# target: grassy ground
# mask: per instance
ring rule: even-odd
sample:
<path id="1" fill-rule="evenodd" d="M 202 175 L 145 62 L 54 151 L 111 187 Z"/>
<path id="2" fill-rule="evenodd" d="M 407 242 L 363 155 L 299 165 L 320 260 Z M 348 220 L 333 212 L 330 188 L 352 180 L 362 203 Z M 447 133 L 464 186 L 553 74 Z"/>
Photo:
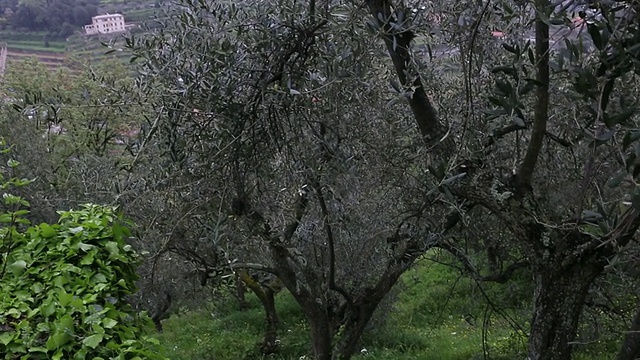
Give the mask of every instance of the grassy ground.
<path id="1" fill-rule="evenodd" d="M 449 360 L 482 359 L 485 351 L 492 359 L 525 359 L 526 335 L 513 326 L 512 322 L 526 329 L 530 306 L 528 301 L 530 290 L 525 281 L 514 281 L 509 284 L 486 286 L 483 290 L 491 299 L 493 306 L 503 314 L 498 314 L 486 300 L 479 289 L 468 279 L 460 276 L 456 269 L 428 261 L 424 261 L 403 276 L 402 282 L 392 295 L 396 300 L 391 304 L 382 305 L 389 311 L 386 319 L 378 318 L 373 321 L 379 326 L 364 336 L 357 359 L 396 360 Z M 165 332 L 159 335 L 169 357 L 174 360 L 206 359 L 260 359 L 256 347 L 262 336 L 264 315 L 256 299 L 251 298 L 251 309 L 244 311 L 238 311 L 234 302 L 230 300 L 217 306 L 173 316 L 165 322 Z M 271 359 L 312 359 L 308 326 L 296 303 L 288 293 L 281 293 L 276 300 L 281 320 L 280 328 L 281 352 Z M 587 348 L 578 349 L 575 359 L 612 359 L 617 347 L 594 344 Z"/>
<path id="2" fill-rule="evenodd" d="M 7 41 L 7 44 L 9 51 L 14 50 L 19 50 L 26 51 L 24 50 L 46 53 L 57 53 L 62 54 L 65 52 L 65 48 L 67 44 L 64 42 L 49 42 L 49 46 L 45 46 L 45 43 L 42 41 Z"/>

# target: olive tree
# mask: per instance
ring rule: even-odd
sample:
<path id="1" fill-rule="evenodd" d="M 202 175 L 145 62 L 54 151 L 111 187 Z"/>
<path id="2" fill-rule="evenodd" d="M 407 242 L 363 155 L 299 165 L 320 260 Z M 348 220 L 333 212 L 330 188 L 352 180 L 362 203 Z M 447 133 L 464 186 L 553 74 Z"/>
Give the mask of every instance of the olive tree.
<path id="1" fill-rule="evenodd" d="M 440 246 L 467 260 L 446 235 L 466 224 L 489 219 L 498 225 L 492 227 L 524 261 L 506 269 L 530 266 L 535 281 L 534 308 L 531 321 L 529 355 L 533 359 L 569 359 L 580 318 L 590 288 L 620 251 L 631 243 L 640 224 L 635 189 L 635 145 L 638 140 L 634 100 L 637 29 L 634 8 L 624 3 L 617 7 L 595 5 L 575 15 L 549 1 L 501 2 L 494 7 L 473 2 L 413 8 L 388 0 L 362 1 L 226 3 L 184 1 L 177 4 L 173 19 L 150 36 L 128 41 L 136 56 L 143 59 L 141 88 L 157 99 L 158 119 L 149 125 L 158 145 L 162 142 L 177 171 L 193 181 L 184 196 L 198 196 L 216 209 L 209 217 L 224 220 L 230 260 L 238 267 L 245 266 L 274 273 L 294 296 L 308 318 L 316 359 L 349 358 L 375 309 L 400 276 L 425 250 Z M 412 45 L 436 39 L 448 41 L 440 57 L 458 52 L 463 61 L 461 82 L 454 82 L 462 101 L 452 102 L 436 89 L 446 80 Z M 515 32 L 499 47 L 486 40 L 486 18 L 498 19 Z M 565 35 L 583 28 L 592 47 L 581 38 Z M 435 22 L 446 23 L 439 38 Z M 485 54 L 502 50 L 502 58 Z"/>
<path id="2" fill-rule="evenodd" d="M 597 278 L 605 274 L 622 250 L 632 242 L 640 224 L 637 211 L 634 165 L 635 155 L 629 149 L 635 147 L 636 105 L 635 48 L 637 29 L 635 10 L 630 4 L 607 6 L 595 4 L 574 12 L 548 1 L 517 2 L 502 2 L 498 4 L 505 29 L 511 27 L 516 36 L 506 37 L 503 44 L 504 51 L 511 54 L 509 61 L 490 64 L 489 70 L 494 74 L 495 86 L 487 98 L 484 117 L 469 117 L 465 136 L 480 141 L 460 145 L 470 152 L 460 155 L 469 160 L 466 175 L 446 188 L 462 203 L 463 215 L 471 221 L 489 216 L 501 225 L 493 231 L 497 239 L 505 241 L 527 260 L 534 277 L 534 306 L 529 337 L 529 359 L 570 359 L 579 322 L 589 291 Z M 479 24 L 488 11 L 479 11 L 470 21 Z M 391 2 L 380 1 L 373 15 L 382 12 Z M 513 17 L 530 18 L 520 27 L 514 27 Z M 455 244 L 447 243 L 445 247 L 457 253 Z M 472 272 L 473 265 L 465 263 Z"/>
<path id="3" fill-rule="evenodd" d="M 276 275 L 300 305 L 309 322 L 314 354 L 317 359 L 350 358 L 375 310 L 405 270 L 421 255 L 440 240 L 439 233 L 446 219 L 437 213 L 447 213 L 452 206 L 435 188 L 442 179 L 427 178 L 428 149 L 446 135 L 446 126 L 438 124 L 439 132 L 425 145 L 423 137 L 431 131 L 432 119 L 419 108 L 429 104 L 423 88 L 407 83 L 415 78 L 396 65 L 400 78 L 398 82 L 376 35 L 384 25 L 367 25 L 368 9 L 348 2 L 217 3 L 185 1 L 177 4 L 171 19 L 150 36 L 130 39 L 135 56 L 144 60 L 141 64 L 141 88 L 157 99 L 158 121 L 148 124 L 155 135 L 150 143 L 163 144 L 176 172 L 193 181 L 181 196 L 198 197 L 202 203 L 212 204 L 208 216 L 225 224 L 223 239 L 232 267 L 266 271 Z M 416 133 L 413 115 L 405 110 L 403 103 L 407 97 L 422 121 Z M 389 47 L 407 52 L 405 39 Z M 421 98 L 416 105 L 407 89 L 412 89 Z M 388 90 L 391 79 L 399 90 Z"/>

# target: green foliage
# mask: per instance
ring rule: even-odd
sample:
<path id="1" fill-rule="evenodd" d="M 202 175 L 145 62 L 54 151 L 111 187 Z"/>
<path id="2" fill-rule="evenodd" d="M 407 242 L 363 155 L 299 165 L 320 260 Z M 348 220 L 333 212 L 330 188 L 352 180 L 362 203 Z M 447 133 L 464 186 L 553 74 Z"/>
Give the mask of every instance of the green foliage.
<path id="1" fill-rule="evenodd" d="M 48 31 L 50 36 L 63 38 L 69 35 L 69 29 L 73 26 L 79 27 L 91 22 L 91 17 L 97 14 L 99 2 L 95 0 L 84 1 L 70 0 L 64 0 L 48 1 L 34 0 L 24 1 L 10 0 L 5 2 L 5 7 L 11 10 L 10 22 L 14 29 L 26 29 L 32 31 Z"/>
<path id="2" fill-rule="evenodd" d="M 21 232 L 14 229 L 10 232 L 5 228 L 3 242 L 10 236 L 12 243 L 11 251 L 5 254 L 4 263 L 8 270 L 0 280 L 0 350 L 7 360 L 19 357 L 33 359 L 164 359 L 152 350 L 157 341 L 146 337 L 139 338 L 140 333 L 148 323 L 146 315 L 136 315 L 123 299 L 134 291 L 137 277 L 135 270 L 140 258 L 124 240 L 129 234 L 126 224 L 115 208 L 92 205 L 84 205 L 81 210 L 60 212 L 59 224 L 49 225 L 44 223 Z"/>
<path id="3" fill-rule="evenodd" d="M 129 69 L 117 60 L 106 61 L 102 64 L 87 67 L 82 71 L 73 72 L 62 68 L 55 71 L 47 70 L 42 63 L 34 59 L 13 63 L 9 66 L 1 87 L 11 98 L 11 108 L 21 112 L 20 121 L 27 117 L 35 126 L 25 125 L 26 131 L 22 129 L 12 136 L 13 143 L 24 144 L 27 136 L 27 142 L 33 141 L 34 131 L 45 134 L 46 151 L 55 163 L 61 163 L 72 156 L 89 153 L 101 156 L 109 152 L 122 152 L 123 147 L 115 143 L 128 137 L 137 126 L 142 111 L 140 104 L 133 104 L 135 96 L 128 91 L 132 85 Z M 15 111 L 2 120 L 17 121 Z M 7 132 L 13 132 L 16 127 L 11 123 Z"/>

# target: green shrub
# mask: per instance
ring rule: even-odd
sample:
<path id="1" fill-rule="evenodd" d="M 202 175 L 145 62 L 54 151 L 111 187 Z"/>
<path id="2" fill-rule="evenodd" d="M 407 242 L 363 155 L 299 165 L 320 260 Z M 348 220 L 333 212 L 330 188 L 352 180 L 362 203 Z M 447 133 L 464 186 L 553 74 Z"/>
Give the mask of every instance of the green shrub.
<path id="1" fill-rule="evenodd" d="M 12 223 L 0 230 L 0 247 L 3 251 L 3 270 L 0 280 L 0 353 L 7 359 L 164 359 L 153 350 L 158 340 L 139 336 L 148 324 L 148 317 L 136 314 L 122 299 L 134 291 L 138 256 L 124 240 L 130 234 L 116 208 L 86 205 L 77 211 L 60 212 L 59 224 L 41 224 L 21 231 Z M 16 219 L 16 215 L 0 216 L 6 222 Z"/>

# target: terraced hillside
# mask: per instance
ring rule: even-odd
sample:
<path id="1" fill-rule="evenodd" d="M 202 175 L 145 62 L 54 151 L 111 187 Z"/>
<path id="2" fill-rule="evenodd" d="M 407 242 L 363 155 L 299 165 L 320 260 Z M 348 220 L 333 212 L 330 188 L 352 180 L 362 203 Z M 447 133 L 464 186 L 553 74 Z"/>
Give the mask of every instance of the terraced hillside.
<path id="1" fill-rule="evenodd" d="M 72 68 L 79 62 L 95 62 L 114 57 L 126 61 L 130 60 L 130 55 L 123 51 L 118 51 L 106 54 L 110 50 L 102 44 L 109 43 L 120 43 L 124 40 L 122 34 L 117 34 L 94 36 L 88 36 L 84 34 L 82 29 L 78 29 L 75 34 L 63 41 L 59 40 L 54 41 L 49 40 L 47 32 L 34 32 L 28 33 L 16 31 L 0 31 L 0 42 L 6 42 L 8 47 L 7 56 L 8 67 L 12 62 L 31 57 L 34 57 L 51 69 L 63 66 Z M 124 15 L 127 24 L 140 24 L 153 18 L 162 11 L 155 0 L 124 1 L 120 0 L 102 0 L 99 11 L 100 14 L 111 13 L 120 13 Z"/>
<path id="2" fill-rule="evenodd" d="M 61 66 L 66 66 L 65 61 L 66 57 L 64 53 L 46 52 L 40 52 L 32 50 L 25 50 L 17 49 L 9 47 L 7 53 L 7 62 L 9 67 L 12 62 L 24 60 L 22 59 L 34 57 L 44 64 L 49 68 L 54 69 Z"/>
<path id="3" fill-rule="evenodd" d="M 34 57 L 50 69 L 55 69 L 62 66 L 72 68 L 79 62 L 93 62 L 100 61 L 107 58 L 114 57 L 122 59 L 123 61 L 128 60 L 129 55 L 124 52 L 117 52 L 107 55 L 106 53 L 109 49 L 105 47 L 102 43 L 114 42 L 114 38 L 96 37 L 89 37 L 79 34 L 71 37 L 64 43 L 49 44 L 49 47 L 44 46 L 43 42 L 5 40 L 7 44 L 7 62 L 9 67 L 12 62 Z"/>

